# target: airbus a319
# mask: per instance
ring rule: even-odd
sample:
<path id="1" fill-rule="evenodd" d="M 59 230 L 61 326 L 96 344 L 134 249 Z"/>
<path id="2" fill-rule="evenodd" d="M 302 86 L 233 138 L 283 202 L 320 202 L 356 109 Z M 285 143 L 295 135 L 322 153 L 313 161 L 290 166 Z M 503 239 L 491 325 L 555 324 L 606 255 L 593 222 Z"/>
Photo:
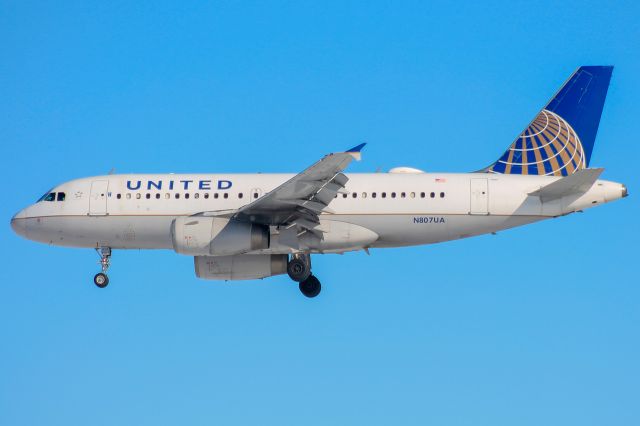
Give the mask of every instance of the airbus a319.
<path id="1" fill-rule="evenodd" d="M 193 258 L 196 276 L 212 280 L 240 280 L 259 279 L 287 273 L 306 297 L 316 297 L 320 292 L 322 284 L 312 272 L 312 255 L 429 244 L 486 234 L 584 210 L 625 197 L 628 189 L 622 184 L 600 179 L 603 169 L 590 167 L 593 148 L 612 72 L 611 66 L 584 66 L 577 69 L 566 82 L 501 156 L 489 166 L 472 173 L 427 173 L 414 168 L 400 167 L 385 173 L 347 174 L 345 170 L 351 161 L 360 159 L 364 143 L 344 152 L 329 154 L 298 174 L 115 174 L 77 179 L 57 185 L 11 219 L 11 226 L 16 233 L 30 240 L 52 245 L 96 249 L 100 257 L 101 271 L 94 276 L 94 284 L 103 289 L 109 282 L 107 272 L 114 249 L 167 249 Z"/>

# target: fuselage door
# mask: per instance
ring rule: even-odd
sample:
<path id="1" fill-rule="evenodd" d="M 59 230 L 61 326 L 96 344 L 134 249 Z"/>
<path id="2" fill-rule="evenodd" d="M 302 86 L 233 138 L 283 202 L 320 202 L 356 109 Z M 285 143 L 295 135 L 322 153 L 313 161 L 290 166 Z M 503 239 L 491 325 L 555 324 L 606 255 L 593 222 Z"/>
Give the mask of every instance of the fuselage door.
<path id="1" fill-rule="evenodd" d="M 476 178 L 470 180 L 470 214 L 481 215 L 489 215 L 488 206 L 488 201 L 489 197 L 488 190 L 488 179 L 484 178 Z"/>
<path id="2" fill-rule="evenodd" d="M 89 203 L 89 215 L 95 215 L 93 216 L 103 215 L 107 215 L 107 204 L 108 184 L 108 180 L 97 180 L 92 182 L 91 189 L 91 193 Z"/>

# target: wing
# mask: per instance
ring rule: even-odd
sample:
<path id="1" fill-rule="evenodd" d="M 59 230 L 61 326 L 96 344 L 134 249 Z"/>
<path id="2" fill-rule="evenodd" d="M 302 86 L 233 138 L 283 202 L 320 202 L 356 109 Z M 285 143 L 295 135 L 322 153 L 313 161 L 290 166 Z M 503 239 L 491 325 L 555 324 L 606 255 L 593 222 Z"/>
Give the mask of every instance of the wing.
<path id="1" fill-rule="evenodd" d="M 323 212 L 332 212 L 327 207 L 349 180 L 342 172 L 353 159 L 360 160 L 360 152 L 365 142 L 345 152 L 329 154 L 305 170 L 266 194 L 262 197 L 242 207 L 231 216 L 235 219 L 268 225 L 276 225 L 290 227 L 296 226 L 314 233 L 319 236 L 322 232 L 318 227 L 320 223 L 318 215 Z"/>

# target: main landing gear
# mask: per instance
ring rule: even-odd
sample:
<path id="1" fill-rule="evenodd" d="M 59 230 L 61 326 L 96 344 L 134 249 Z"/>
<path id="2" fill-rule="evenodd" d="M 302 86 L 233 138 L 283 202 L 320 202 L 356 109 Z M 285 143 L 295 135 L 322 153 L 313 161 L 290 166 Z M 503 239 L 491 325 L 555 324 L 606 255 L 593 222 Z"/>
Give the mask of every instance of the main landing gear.
<path id="1" fill-rule="evenodd" d="M 96 248 L 96 252 L 97 252 L 101 259 L 98 263 L 101 265 L 102 271 L 94 276 L 94 283 L 97 287 L 101 288 L 105 288 L 109 283 L 109 279 L 106 273 L 110 265 L 111 251 L 111 247 L 102 247 L 100 248 Z"/>
<path id="2" fill-rule="evenodd" d="M 292 256 L 287 265 L 287 273 L 292 280 L 299 283 L 299 288 L 303 295 L 310 298 L 316 297 L 321 292 L 321 286 L 320 282 L 311 272 L 311 262 L 310 255 L 306 254 L 299 253 L 292 255 Z"/>

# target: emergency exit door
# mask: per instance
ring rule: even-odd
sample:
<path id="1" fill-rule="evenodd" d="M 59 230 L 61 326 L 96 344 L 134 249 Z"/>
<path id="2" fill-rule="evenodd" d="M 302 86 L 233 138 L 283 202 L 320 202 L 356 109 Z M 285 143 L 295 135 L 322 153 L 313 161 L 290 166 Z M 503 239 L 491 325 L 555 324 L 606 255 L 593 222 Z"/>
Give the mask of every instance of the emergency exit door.
<path id="1" fill-rule="evenodd" d="M 481 178 L 479 179 L 471 179 L 470 198 L 470 214 L 481 215 L 489 215 L 488 206 L 488 179 Z"/>
<path id="2" fill-rule="evenodd" d="M 107 210 L 108 180 L 98 180 L 92 182 L 91 189 L 89 204 L 89 215 L 107 215 Z"/>

